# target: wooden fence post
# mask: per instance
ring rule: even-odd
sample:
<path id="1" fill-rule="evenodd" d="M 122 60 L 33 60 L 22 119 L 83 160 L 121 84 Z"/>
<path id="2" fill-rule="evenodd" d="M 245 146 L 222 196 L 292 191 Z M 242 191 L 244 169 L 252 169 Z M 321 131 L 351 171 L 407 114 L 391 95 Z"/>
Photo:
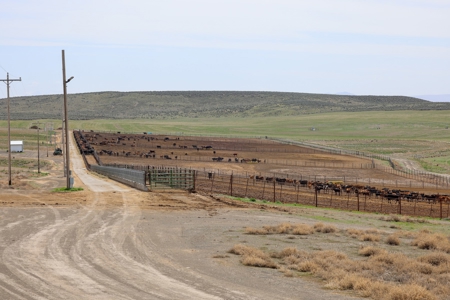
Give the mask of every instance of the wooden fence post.
<path id="1" fill-rule="evenodd" d="M 318 207 L 318 191 L 315 187 L 315 206 Z"/>
<path id="2" fill-rule="evenodd" d="M 211 194 L 213 190 L 213 186 L 215 178 L 215 173 L 212 173 L 211 188 L 210 192 Z"/>
<path id="3" fill-rule="evenodd" d="M 249 178 L 247 178 L 247 181 L 245 193 L 244 197 L 248 196 L 247 195 L 247 192 L 248 188 Z"/>
<path id="4" fill-rule="evenodd" d="M 280 191 L 279 196 L 280 202 L 284 203 L 282 199 L 282 190 L 283 184 L 281 184 L 280 187 Z"/>
<path id="5" fill-rule="evenodd" d="M 231 174 L 230 177 L 230 196 L 233 196 L 233 174 Z"/>
<path id="6" fill-rule="evenodd" d="M 360 205 L 360 200 L 359 193 L 357 190 L 357 211 L 359 211 Z"/>
<path id="7" fill-rule="evenodd" d="M 273 201 L 275 204 L 276 200 L 276 182 L 275 177 L 273 182 L 274 182 L 273 188 L 274 186 L 273 195 Z"/>
<path id="8" fill-rule="evenodd" d="M 265 186 L 266 182 L 264 179 L 263 184 L 263 188 L 262 199 L 260 200 L 264 200 Z"/>

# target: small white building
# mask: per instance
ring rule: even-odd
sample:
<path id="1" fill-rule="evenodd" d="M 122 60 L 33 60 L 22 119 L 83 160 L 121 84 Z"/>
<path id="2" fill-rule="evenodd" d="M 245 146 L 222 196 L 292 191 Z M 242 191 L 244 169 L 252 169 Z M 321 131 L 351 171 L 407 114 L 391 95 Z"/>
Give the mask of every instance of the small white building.
<path id="1" fill-rule="evenodd" d="M 23 141 L 11 141 L 10 148 L 11 146 L 11 152 L 23 152 Z"/>

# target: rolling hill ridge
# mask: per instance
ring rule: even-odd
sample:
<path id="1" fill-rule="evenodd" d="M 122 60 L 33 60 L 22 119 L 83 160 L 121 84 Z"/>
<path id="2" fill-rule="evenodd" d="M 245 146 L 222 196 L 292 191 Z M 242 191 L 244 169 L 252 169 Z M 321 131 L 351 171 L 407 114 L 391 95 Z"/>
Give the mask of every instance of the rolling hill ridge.
<path id="1" fill-rule="evenodd" d="M 93 119 L 126 119 L 149 118 L 160 119 L 186 117 L 191 118 L 213 117 L 290 116 L 331 112 L 382 111 L 409 110 L 450 110 L 450 103 L 444 102 L 432 102 L 411 97 L 401 96 L 364 96 L 274 92 L 209 91 L 157 91 L 153 92 L 100 92 L 73 94 L 68 95 L 69 118 L 82 120 Z M 11 99 L 10 109 L 12 120 L 44 119 L 61 119 L 63 100 L 63 95 L 43 95 L 39 96 L 15 97 Z M 0 119 L 7 119 L 6 101 L 2 100 L 0 106 Z"/>

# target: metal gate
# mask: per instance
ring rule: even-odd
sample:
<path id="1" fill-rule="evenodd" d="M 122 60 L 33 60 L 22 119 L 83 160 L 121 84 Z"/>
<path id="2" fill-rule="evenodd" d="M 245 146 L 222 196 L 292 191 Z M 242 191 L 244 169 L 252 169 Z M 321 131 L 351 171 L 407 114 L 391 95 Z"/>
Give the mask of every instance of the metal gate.
<path id="1" fill-rule="evenodd" d="M 195 171 L 186 169 L 176 169 L 163 168 L 159 169 L 152 169 L 148 170 L 147 176 L 149 181 L 149 190 L 158 189 L 171 189 L 169 188 L 178 189 L 191 190 L 195 188 Z"/>

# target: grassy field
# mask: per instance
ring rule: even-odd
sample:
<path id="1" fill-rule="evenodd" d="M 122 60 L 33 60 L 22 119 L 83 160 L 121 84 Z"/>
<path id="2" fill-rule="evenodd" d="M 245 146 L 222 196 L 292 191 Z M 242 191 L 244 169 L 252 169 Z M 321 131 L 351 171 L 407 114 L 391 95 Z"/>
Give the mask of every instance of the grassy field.
<path id="1" fill-rule="evenodd" d="M 444 110 L 437 111 L 381 111 L 359 112 L 341 112 L 305 115 L 301 116 L 262 117 L 232 118 L 181 118 L 160 120 L 148 119 L 133 119 L 115 120 L 107 119 L 70 121 L 70 129 L 92 130 L 115 132 L 133 132 L 138 133 L 147 132 L 168 134 L 234 136 L 249 137 L 273 137 L 312 142 L 335 147 L 373 153 L 398 156 L 418 161 L 426 170 L 445 173 L 450 173 L 450 152 L 448 148 L 450 141 L 450 111 Z M 11 121 L 12 139 L 24 139 L 26 148 L 31 149 L 37 148 L 37 131 L 29 129 L 37 120 Z M 6 148 L 7 142 L 7 121 L 0 121 L 0 147 Z M 39 120 L 43 123 L 52 122 L 55 128 L 60 127 L 61 120 Z M 47 132 L 40 130 L 40 141 L 46 141 Z"/>

